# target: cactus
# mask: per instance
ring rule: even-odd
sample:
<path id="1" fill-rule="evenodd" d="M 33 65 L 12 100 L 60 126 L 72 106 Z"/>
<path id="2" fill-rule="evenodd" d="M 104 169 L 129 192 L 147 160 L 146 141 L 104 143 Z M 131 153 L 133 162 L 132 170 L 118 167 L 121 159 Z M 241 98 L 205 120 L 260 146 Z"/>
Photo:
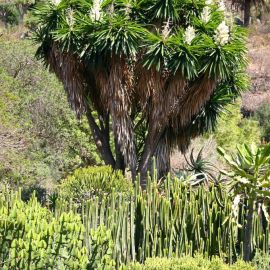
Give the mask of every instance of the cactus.
<path id="1" fill-rule="evenodd" d="M 88 261 L 87 250 L 83 244 L 83 240 L 84 228 L 81 222 L 79 215 L 71 212 L 67 213 L 63 212 L 56 220 L 48 210 L 49 209 L 43 208 L 34 196 L 28 203 L 23 203 L 17 193 L 12 193 L 9 195 L 0 196 L 0 268 L 9 270 L 16 269 L 24 269 L 28 270 L 33 269 L 86 269 Z"/>
<path id="2" fill-rule="evenodd" d="M 127 199 L 115 193 L 108 194 L 101 208 L 98 204 L 97 200 L 93 198 L 83 204 L 84 213 L 90 213 L 83 218 L 87 230 L 91 230 L 92 226 L 96 226 L 101 223 L 110 228 L 115 245 L 113 256 L 118 266 L 134 261 L 144 262 L 147 257 L 179 257 L 185 255 L 194 255 L 197 251 L 210 257 L 219 256 L 232 264 L 241 253 L 241 241 L 243 241 L 243 232 L 233 217 L 232 201 L 228 194 L 219 187 L 209 186 L 207 191 L 204 187 L 193 188 L 176 179 L 172 180 L 169 176 L 161 189 L 157 184 L 156 178 L 147 184 L 147 192 L 140 189 L 136 182 L 134 195 Z M 255 213 L 254 233 L 253 244 L 253 249 L 259 248 L 268 253 L 269 239 L 265 234 L 261 225 L 259 216 Z"/>
<path id="3" fill-rule="evenodd" d="M 146 191 L 141 189 L 138 179 L 134 186 L 134 191 L 129 195 L 120 193 L 114 190 L 106 196 L 98 197 L 93 196 L 78 205 L 72 199 L 69 201 L 58 198 L 52 212 L 40 206 L 34 197 L 29 203 L 22 202 L 19 193 L 3 191 L 0 195 L 0 257 L 1 269 L 40 269 L 38 265 L 46 265 L 45 269 L 118 269 L 124 265 L 136 262 L 144 263 L 148 257 L 173 257 L 192 256 L 197 253 L 210 257 L 218 256 L 232 264 L 243 252 L 243 230 L 238 223 L 243 224 L 245 217 L 245 212 L 239 204 L 237 219 L 233 214 L 233 203 L 228 193 L 219 186 L 207 186 L 191 187 L 185 182 L 168 177 L 161 186 L 157 183 L 157 179 L 149 179 Z M 263 227 L 259 213 L 254 212 L 253 225 L 252 250 L 259 249 L 265 252 L 269 252 L 269 226 L 268 221 Z"/>

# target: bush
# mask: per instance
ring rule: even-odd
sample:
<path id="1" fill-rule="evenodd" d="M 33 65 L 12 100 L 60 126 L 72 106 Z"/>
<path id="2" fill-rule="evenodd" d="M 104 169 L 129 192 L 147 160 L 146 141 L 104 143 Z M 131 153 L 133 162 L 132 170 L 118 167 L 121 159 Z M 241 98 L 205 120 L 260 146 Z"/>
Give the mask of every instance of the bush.
<path id="1" fill-rule="evenodd" d="M 105 269 L 111 270 L 116 268 L 116 264 L 114 260 L 111 258 L 114 256 L 112 256 L 114 245 L 111 234 L 111 231 L 106 228 L 105 226 L 101 225 L 95 230 L 91 229 L 90 238 L 90 253 L 89 260 L 88 269 L 95 269 L 100 270 L 98 269 L 107 270 Z"/>
<path id="2" fill-rule="evenodd" d="M 265 103 L 260 106 L 255 114 L 255 118 L 259 123 L 262 129 L 262 135 L 267 142 L 270 141 L 270 102 L 266 103 Z"/>
<path id="3" fill-rule="evenodd" d="M 238 103 L 229 105 L 226 108 L 227 111 L 219 118 L 217 129 L 214 136 L 217 142 L 218 146 L 220 146 L 227 150 L 234 152 L 238 144 L 242 144 L 244 143 L 249 144 L 253 143 L 260 144 L 261 135 L 261 131 L 259 126 L 259 122 L 253 119 L 248 119 L 243 117 L 240 110 L 241 106 L 239 102 Z"/>
<path id="4" fill-rule="evenodd" d="M 75 115 L 69 107 L 66 94 L 54 75 L 50 74 L 41 63 L 34 58 L 35 48 L 30 41 L 4 41 L 0 40 L 0 83 L 1 87 L 0 98 L 0 177 L 13 186 L 26 186 L 37 185 L 47 188 L 52 188 L 61 179 L 79 167 L 100 164 L 100 159 L 96 151 L 96 147 L 91 137 L 91 132 L 86 117 L 82 117 L 79 124 Z"/>
<path id="5" fill-rule="evenodd" d="M 41 206 L 34 197 L 27 203 L 23 202 L 18 195 L 6 196 L 0 194 L 0 268 L 4 270 L 27 269 L 79 269 L 86 269 L 88 261 L 87 249 L 83 246 L 84 228 L 78 215 L 71 212 L 62 213 L 57 217 L 53 217 L 52 213 L 47 209 Z"/>
<path id="6" fill-rule="evenodd" d="M 0 6 L 0 21 L 1 21 L 5 24 L 6 28 L 8 25 L 13 25 L 18 24 L 18 11 L 13 3 L 9 3 L 7 2 L 1 1 Z"/>
<path id="7" fill-rule="evenodd" d="M 270 255 L 268 254 L 266 254 L 258 250 L 257 251 L 252 261 L 252 265 L 254 265 L 257 270 L 269 270 L 270 268 Z"/>
<path id="8" fill-rule="evenodd" d="M 82 168 L 75 170 L 73 174 L 64 179 L 59 187 L 59 193 L 65 198 L 71 198 L 77 202 L 81 202 L 93 196 L 99 196 L 103 194 L 110 193 L 114 190 L 121 193 L 127 194 L 131 194 L 133 190 L 132 182 L 123 176 L 122 172 L 118 171 L 114 171 L 110 166 L 101 166 L 99 167 L 92 167 Z"/>
<path id="9" fill-rule="evenodd" d="M 251 265 L 240 261 L 235 264 L 231 266 L 226 264 L 219 258 L 215 258 L 211 260 L 205 259 L 201 256 L 193 257 L 186 256 L 179 259 L 157 258 L 151 258 L 147 259 L 144 265 L 139 266 L 138 264 L 136 265 L 127 267 L 128 270 L 244 270 L 242 269 L 249 270 L 256 270 Z"/>

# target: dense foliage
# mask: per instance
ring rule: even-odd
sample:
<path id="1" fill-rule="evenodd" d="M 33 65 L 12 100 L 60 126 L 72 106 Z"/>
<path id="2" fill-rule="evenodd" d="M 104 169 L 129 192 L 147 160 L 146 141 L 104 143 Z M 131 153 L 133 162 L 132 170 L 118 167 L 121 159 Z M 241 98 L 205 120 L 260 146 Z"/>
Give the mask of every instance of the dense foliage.
<path id="1" fill-rule="evenodd" d="M 259 107 L 255 113 L 255 118 L 259 123 L 262 129 L 262 133 L 263 139 L 267 142 L 269 142 L 270 140 L 270 102 L 265 102 Z"/>
<path id="2" fill-rule="evenodd" d="M 238 212 L 234 209 L 233 202 L 227 191 L 214 186 L 193 188 L 178 179 L 172 179 L 168 178 L 162 188 L 155 180 L 148 183 L 147 192 L 143 191 L 137 184 L 131 197 L 124 196 L 114 191 L 103 197 L 92 197 L 88 200 L 79 204 L 58 197 L 52 211 L 42 207 L 34 197 L 27 203 L 23 202 L 20 198 L 20 194 L 2 190 L 0 196 L 0 253 L 1 263 L 5 269 L 13 269 L 31 267 L 28 269 L 51 269 L 53 264 L 55 269 L 126 269 L 135 262 L 142 263 L 146 265 L 135 265 L 133 269 L 160 269 L 169 269 L 173 263 L 180 267 L 191 267 L 195 269 L 204 263 L 205 269 L 239 269 L 244 266 L 254 269 L 250 266 L 239 262 L 230 268 L 214 257 L 218 256 L 223 260 L 232 263 L 239 257 L 243 257 L 243 231 L 237 221 L 244 222 L 246 214 L 244 208 L 237 204 Z M 269 225 L 264 228 L 261 223 L 261 217 L 259 213 L 253 212 L 253 220 L 252 251 L 259 249 L 263 252 L 269 252 Z M 189 257 L 182 259 L 146 259 L 150 257 L 167 257 L 180 258 L 186 255 L 192 256 L 198 253 L 203 254 L 213 259 L 212 263 L 200 257 L 193 259 Z M 268 263 L 258 258 L 256 263 L 262 265 Z M 213 268 L 215 265 L 222 268 Z"/>
<path id="3" fill-rule="evenodd" d="M 5 27 L 6 27 L 18 24 L 23 24 L 24 22 L 24 18 L 27 13 L 29 9 L 33 8 L 36 3 L 40 1 L 38 0 L 5 0 L 0 2 L 0 20 L 4 22 Z"/>
<path id="4" fill-rule="evenodd" d="M 231 104 L 225 107 L 225 111 L 218 120 L 218 124 L 217 129 L 214 134 L 214 138 L 216 139 L 217 145 L 222 147 L 227 150 L 231 152 L 235 152 L 237 145 L 245 143 L 249 145 L 253 143 L 259 145 L 261 142 L 262 130 L 260 127 L 259 121 L 257 119 L 249 118 L 243 118 L 241 111 L 241 105 L 239 101 L 235 104 Z"/>
<path id="5" fill-rule="evenodd" d="M 52 187 L 55 183 L 77 167 L 96 164 L 99 160 L 95 147 L 91 140 L 86 119 L 84 117 L 79 124 L 76 118 L 66 102 L 66 97 L 55 77 L 50 74 L 43 68 L 42 64 L 35 60 L 34 55 L 35 47 L 33 47 L 29 41 L 22 41 L 12 40 L 8 41 L 0 40 L 0 83 L 1 87 L 0 96 L 0 177 L 1 181 L 6 181 L 12 185 L 33 185 L 37 184 L 44 187 Z"/>
<path id="6" fill-rule="evenodd" d="M 241 269 L 250 270 L 256 270 L 256 268 L 246 263 L 240 261 L 235 264 L 231 266 L 224 263 L 221 259 L 215 258 L 211 261 L 203 258 L 204 257 L 195 257 L 195 258 L 187 256 L 180 259 L 155 258 L 151 258 L 146 260 L 145 264 L 141 266 L 140 265 L 136 265 L 127 269 L 132 270 L 243 270 Z"/>
<path id="7" fill-rule="evenodd" d="M 21 201 L 18 194 L 10 197 L 0 194 L 0 261 L 1 269 L 5 270 L 19 269 L 86 269 L 88 259 L 87 255 L 87 251 L 83 244 L 83 239 L 84 229 L 79 216 L 73 213 L 63 213 L 55 218 L 48 209 L 44 208 L 37 202 L 36 198 L 32 198 L 27 204 Z"/>
<path id="8" fill-rule="evenodd" d="M 106 166 L 101 166 L 97 167 L 91 167 L 81 168 L 76 170 L 70 175 L 65 179 L 63 179 L 61 184 L 58 189 L 61 196 L 68 199 L 71 198 L 77 202 L 81 202 L 81 203 L 94 196 L 98 196 L 107 195 L 113 192 L 117 192 L 122 193 L 128 195 L 132 194 L 133 186 L 130 180 L 124 177 L 121 171 L 113 171 L 112 167 Z"/>

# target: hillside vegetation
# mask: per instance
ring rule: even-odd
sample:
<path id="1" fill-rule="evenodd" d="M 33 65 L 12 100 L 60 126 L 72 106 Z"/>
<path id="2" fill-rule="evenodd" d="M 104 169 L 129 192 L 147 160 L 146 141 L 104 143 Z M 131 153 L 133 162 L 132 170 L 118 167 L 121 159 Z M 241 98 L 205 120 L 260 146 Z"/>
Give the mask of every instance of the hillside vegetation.
<path id="1" fill-rule="evenodd" d="M 51 187 L 59 180 L 77 167 L 96 164 L 100 161 L 90 137 L 88 126 L 84 117 L 79 123 L 68 105 L 66 96 L 61 85 L 54 76 L 47 71 L 43 65 L 35 59 L 35 48 L 31 41 L 12 39 L 6 41 L 3 37 L 0 41 L 0 83 L 1 87 L 0 96 L 0 177 L 12 184 L 40 185 L 44 187 Z"/>

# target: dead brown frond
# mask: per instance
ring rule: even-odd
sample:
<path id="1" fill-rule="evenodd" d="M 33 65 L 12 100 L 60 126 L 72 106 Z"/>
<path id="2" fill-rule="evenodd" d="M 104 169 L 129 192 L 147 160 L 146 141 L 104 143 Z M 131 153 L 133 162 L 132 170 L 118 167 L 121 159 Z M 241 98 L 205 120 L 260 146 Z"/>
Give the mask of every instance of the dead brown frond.
<path id="1" fill-rule="evenodd" d="M 79 116 L 86 111 L 86 98 L 85 100 L 86 92 L 86 81 L 84 77 L 85 68 L 83 64 L 75 55 L 60 51 L 60 50 L 55 43 L 52 46 L 50 51 L 48 55 L 48 63 L 50 67 L 61 81 L 64 83 L 64 89 L 67 91 L 69 102 L 72 108 L 76 112 L 77 116 Z"/>

